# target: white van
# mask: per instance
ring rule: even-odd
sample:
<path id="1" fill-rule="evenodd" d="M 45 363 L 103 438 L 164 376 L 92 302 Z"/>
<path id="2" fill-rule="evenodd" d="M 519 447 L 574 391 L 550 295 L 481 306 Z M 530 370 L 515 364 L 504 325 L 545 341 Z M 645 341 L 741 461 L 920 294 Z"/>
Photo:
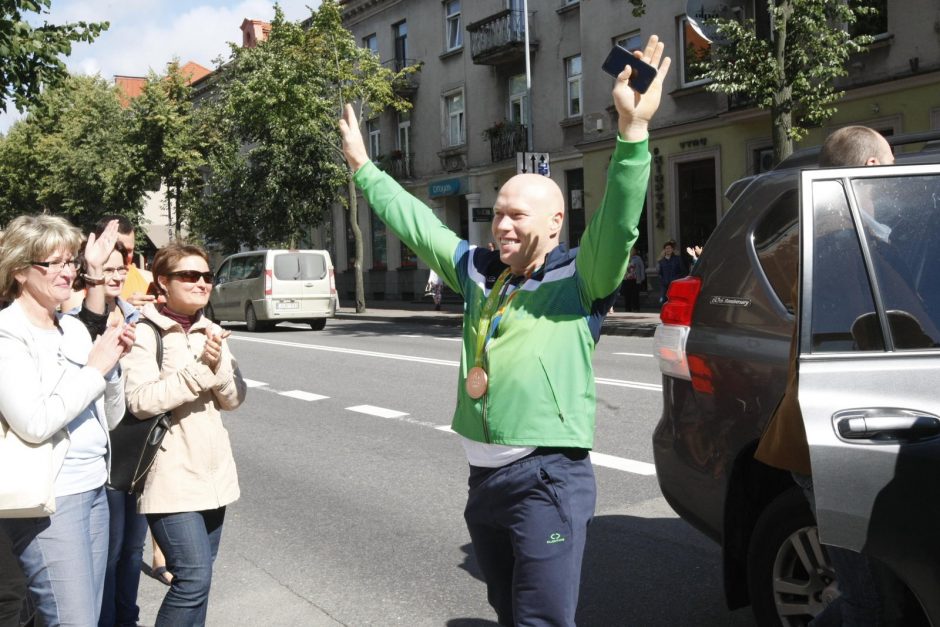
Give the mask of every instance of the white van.
<path id="1" fill-rule="evenodd" d="M 205 315 L 215 321 L 245 321 L 248 331 L 262 331 L 281 321 L 288 320 L 309 323 L 313 330 L 323 330 L 327 319 L 334 316 L 337 304 L 334 270 L 329 253 L 323 250 L 262 250 L 237 253 L 224 259 L 220 264 Z"/>

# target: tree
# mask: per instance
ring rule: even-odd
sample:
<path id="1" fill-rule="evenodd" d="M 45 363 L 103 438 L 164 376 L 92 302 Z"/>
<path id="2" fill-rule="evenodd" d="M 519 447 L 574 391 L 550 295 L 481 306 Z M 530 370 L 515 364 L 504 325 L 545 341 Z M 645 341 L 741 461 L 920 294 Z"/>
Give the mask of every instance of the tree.
<path id="1" fill-rule="evenodd" d="M 24 13 L 35 13 L 40 14 L 49 9 L 52 0 L 0 0 L 0 95 L 4 101 L 11 100 L 18 110 L 22 111 L 38 100 L 43 88 L 57 86 L 69 76 L 62 56 L 70 55 L 73 42 L 93 42 L 100 33 L 109 27 L 109 22 L 89 23 L 82 21 L 60 25 L 44 23 L 40 26 L 33 26 L 25 18 Z"/>
<path id="2" fill-rule="evenodd" d="M 140 95 L 132 101 L 133 125 L 127 141 L 136 151 L 144 169 L 165 186 L 167 215 L 174 227 L 176 237 L 180 239 L 187 212 L 187 201 L 192 195 L 189 191 L 203 182 L 201 169 L 207 164 L 208 127 L 197 123 L 191 98 L 190 77 L 182 74 L 178 59 L 168 63 L 166 75 L 151 74 Z"/>
<path id="3" fill-rule="evenodd" d="M 353 102 L 373 115 L 390 106 L 405 111 L 411 105 L 395 93 L 394 84 L 416 70 L 413 66 L 396 73 L 384 67 L 372 52 L 358 46 L 353 35 L 342 26 L 341 12 L 336 0 L 325 0 L 303 25 L 286 21 L 277 4 L 268 40 L 253 48 L 233 48 L 231 61 L 220 73 L 215 104 L 215 128 L 229 127 L 238 143 L 218 144 L 210 157 L 211 172 L 207 192 L 194 225 L 217 241 L 292 245 L 305 236 L 308 228 L 321 224 L 335 203 L 344 201 L 339 192 L 346 187 L 349 220 L 356 237 L 356 310 L 366 310 L 362 277 L 362 243 L 358 223 L 356 193 L 340 150 L 337 122 L 344 102 Z M 233 226 L 245 230 L 237 235 L 230 232 Z"/>
<path id="4" fill-rule="evenodd" d="M 71 76 L 58 86 L 46 90 L 34 104 L 26 118 L 15 123 L 6 137 L 0 139 L 0 224 L 24 212 L 49 211 L 66 216 L 83 229 L 92 226 L 104 213 L 121 213 L 137 221 L 141 213 L 145 177 L 126 140 L 130 114 L 121 107 L 116 90 L 99 77 Z"/>
<path id="5" fill-rule="evenodd" d="M 835 105 L 844 93 L 834 88 L 833 80 L 847 74 L 846 62 L 850 55 L 863 51 L 872 38 L 866 35 L 852 35 L 849 29 L 859 18 L 874 15 L 877 11 L 868 0 L 767 0 L 770 25 L 770 38 L 761 37 L 753 18 L 739 22 L 733 19 L 716 18 L 707 22 L 717 29 L 718 44 L 712 44 L 709 55 L 699 58 L 700 78 L 710 81 L 706 87 L 709 91 L 740 95 L 757 107 L 770 110 L 775 164 L 793 153 L 793 142 L 802 139 L 810 128 L 821 124 L 836 112 Z M 645 7 L 642 0 L 629 0 L 634 6 L 634 15 L 642 14 Z"/>

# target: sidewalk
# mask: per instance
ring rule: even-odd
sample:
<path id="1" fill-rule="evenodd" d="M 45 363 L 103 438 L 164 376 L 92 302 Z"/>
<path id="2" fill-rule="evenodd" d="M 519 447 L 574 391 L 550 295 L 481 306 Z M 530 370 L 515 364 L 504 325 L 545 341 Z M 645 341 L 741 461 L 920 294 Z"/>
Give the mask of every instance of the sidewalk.
<path id="1" fill-rule="evenodd" d="M 457 303 L 443 302 L 441 311 L 435 311 L 430 299 L 418 301 L 366 300 L 367 309 L 363 314 L 356 314 L 354 306 L 347 306 L 352 302 L 348 299 L 341 302 L 341 306 L 336 313 L 336 319 L 353 320 L 399 322 L 410 322 L 427 324 L 460 326 L 462 322 L 462 305 Z M 601 330 L 602 335 L 613 335 L 651 337 L 659 320 L 659 312 L 649 310 L 636 313 L 626 313 L 618 311 L 607 316 Z"/>

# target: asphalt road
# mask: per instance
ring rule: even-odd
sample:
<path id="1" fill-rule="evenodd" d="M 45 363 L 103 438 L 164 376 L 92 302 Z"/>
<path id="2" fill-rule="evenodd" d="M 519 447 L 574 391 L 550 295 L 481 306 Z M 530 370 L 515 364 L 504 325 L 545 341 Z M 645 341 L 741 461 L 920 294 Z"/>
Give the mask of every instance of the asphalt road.
<path id="1" fill-rule="evenodd" d="M 460 328 L 407 322 L 333 320 L 322 333 L 284 323 L 269 333 L 249 334 L 233 323 L 231 346 L 251 387 L 245 405 L 227 416 L 241 483 L 242 498 L 228 510 L 209 608 L 209 625 L 392 625 L 461 627 L 495 625 L 463 522 L 467 469 L 460 442 L 448 429 L 455 393 Z M 720 555 L 718 547 L 678 518 L 661 497 L 653 470 L 650 437 L 661 410 L 660 377 L 651 353 L 652 338 L 604 336 L 595 355 L 598 407 L 595 466 L 599 501 L 586 548 L 578 622 L 582 626 L 752 626 L 748 610 L 727 611 L 721 591 Z M 141 624 L 152 625 L 166 587 L 144 576 L 140 588 Z"/>

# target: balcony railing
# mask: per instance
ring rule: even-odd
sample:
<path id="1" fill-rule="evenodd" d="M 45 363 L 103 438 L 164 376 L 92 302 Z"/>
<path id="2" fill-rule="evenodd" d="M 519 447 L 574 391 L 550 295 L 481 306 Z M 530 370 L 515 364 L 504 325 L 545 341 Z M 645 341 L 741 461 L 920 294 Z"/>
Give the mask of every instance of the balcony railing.
<path id="1" fill-rule="evenodd" d="M 398 58 L 394 58 L 383 62 L 382 66 L 397 73 L 406 67 L 417 65 L 419 70 L 408 74 L 394 82 L 393 88 L 396 93 L 407 97 L 415 94 L 419 86 L 420 63 L 417 59 Z"/>
<path id="2" fill-rule="evenodd" d="M 414 154 L 405 154 L 399 151 L 395 151 L 387 155 L 379 155 L 375 160 L 376 165 L 381 169 L 397 180 L 410 179 L 414 177 Z"/>
<path id="3" fill-rule="evenodd" d="M 524 56 L 525 36 L 525 20 L 523 11 L 506 9 L 467 26 L 471 41 L 471 54 L 473 62 L 477 64 L 497 65 L 518 60 Z M 530 28 L 530 47 L 534 50 L 537 46 Z"/>
<path id="4" fill-rule="evenodd" d="M 508 159 L 515 158 L 516 153 L 526 151 L 527 143 L 527 127 L 518 123 L 508 122 L 502 122 L 486 130 L 483 135 L 490 142 L 491 158 L 494 163 Z"/>

